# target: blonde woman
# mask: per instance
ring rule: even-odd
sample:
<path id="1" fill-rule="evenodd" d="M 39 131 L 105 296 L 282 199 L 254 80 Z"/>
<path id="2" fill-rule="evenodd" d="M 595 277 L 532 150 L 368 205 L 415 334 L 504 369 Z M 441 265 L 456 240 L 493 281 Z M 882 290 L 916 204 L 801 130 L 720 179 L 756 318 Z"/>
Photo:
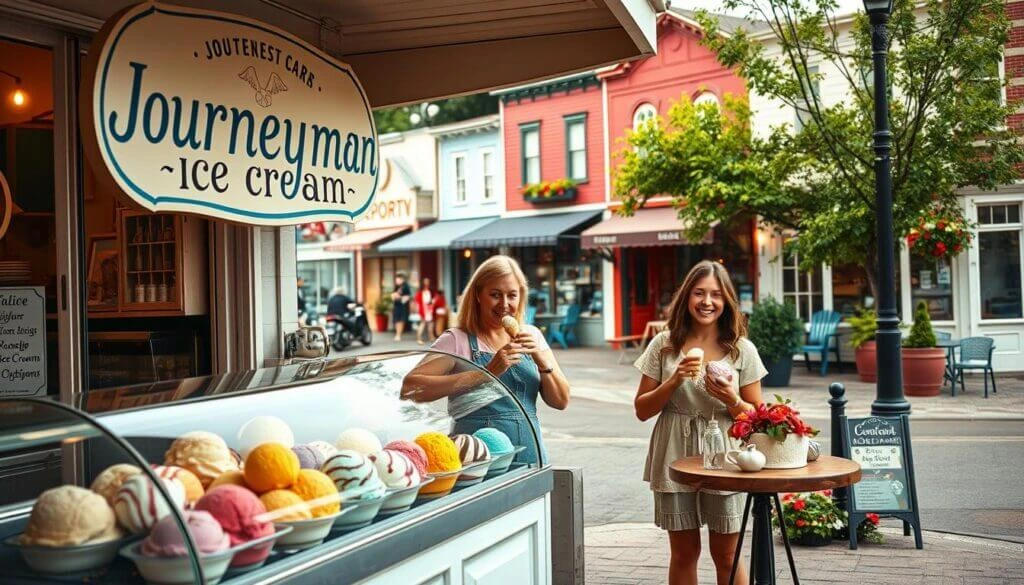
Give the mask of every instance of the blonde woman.
<path id="1" fill-rule="evenodd" d="M 484 368 L 505 385 L 524 407 L 529 421 L 523 420 L 522 412 L 509 397 L 493 401 L 465 415 L 456 417 L 454 433 L 471 433 L 483 427 L 497 428 L 507 434 L 514 444 L 528 447 L 515 460 L 527 463 L 544 463 L 546 459 L 536 409 L 538 395 L 552 408 L 563 410 L 568 406 L 570 391 L 569 384 L 541 332 L 535 326 L 522 324 L 527 294 L 526 278 L 514 259 L 500 255 L 490 257 L 477 268 L 462 295 L 455 327 L 446 331 L 432 344 L 431 348 L 464 358 Z M 451 374 L 455 364 L 450 360 L 426 360 L 407 376 L 403 385 L 403 397 L 418 401 L 427 402 L 454 395 L 464 389 L 479 385 L 484 381 L 463 379 L 468 374 Z M 521 325 L 518 334 L 512 335 L 502 326 L 502 318 L 511 314 Z M 541 449 L 539 454 L 533 447 L 535 438 Z M 531 430 L 531 424 L 538 434 L 536 438 Z"/>

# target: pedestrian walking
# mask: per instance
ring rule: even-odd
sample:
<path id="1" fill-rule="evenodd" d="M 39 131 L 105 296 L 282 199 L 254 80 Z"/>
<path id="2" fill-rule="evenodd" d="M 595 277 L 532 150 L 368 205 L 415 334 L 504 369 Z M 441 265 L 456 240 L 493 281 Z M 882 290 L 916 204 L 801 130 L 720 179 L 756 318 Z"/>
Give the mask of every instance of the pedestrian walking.
<path id="1" fill-rule="evenodd" d="M 538 395 L 551 407 L 560 410 L 567 408 L 570 396 L 569 384 L 541 332 L 535 326 L 523 324 L 528 287 L 525 277 L 515 259 L 497 254 L 489 258 L 477 268 L 461 297 L 456 327 L 446 330 L 430 348 L 471 361 L 497 377 L 521 403 L 529 421 L 525 420 L 519 407 L 509 396 L 495 392 L 490 378 L 477 371 L 470 371 L 457 360 L 428 355 L 403 381 L 402 397 L 421 402 L 430 402 L 447 396 L 449 413 L 455 420 L 453 433 L 472 433 L 484 427 L 495 428 L 507 434 L 514 444 L 527 448 L 516 457 L 516 462 L 543 463 L 547 460 L 536 412 Z M 505 317 L 512 317 L 516 323 L 503 325 Z M 540 453 L 533 447 L 540 444 Z"/>
<path id="2" fill-rule="evenodd" d="M 433 308 L 434 329 L 431 335 L 435 338 L 440 336 L 448 327 L 448 322 L 449 318 L 447 301 L 443 290 L 438 289 L 434 297 Z"/>
<path id="3" fill-rule="evenodd" d="M 415 299 L 417 306 L 417 310 L 420 320 L 416 332 L 416 342 L 421 345 L 424 343 L 423 338 L 425 332 L 428 342 L 434 338 L 433 331 L 434 304 L 435 294 L 431 288 L 431 280 L 425 277 L 421 279 L 420 286 L 416 292 Z"/>
<path id="4" fill-rule="evenodd" d="M 655 524 L 668 532 L 670 545 L 669 585 L 696 584 L 698 559 L 701 551 L 700 527 L 707 524 L 709 531 L 709 546 L 719 585 L 727 585 L 739 534 L 743 505 L 743 494 L 705 490 L 698 492 L 669 478 L 668 465 L 676 459 L 699 454 L 702 450 L 700 443 L 709 421 L 716 420 L 722 429 L 728 429 L 735 417 L 754 408 L 762 402 L 760 381 L 767 373 L 755 347 L 746 337 L 746 326 L 740 311 L 736 292 L 726 269 L 718 263 L 704 260 L 692 268 L 675 294 L 669 307 L 667 328 L 655 337 L 634 365 L 642 374 L 635 401 L 636 416 L 643 421 L 656 416 L 643 477 L 650 484 L 655 504 Z M 737 570 L 735 583 L 746 585 L 749 579 L 741 565 Z M 709 371 L 707 364 L 711 362 L 717 365 Z"/>
<path id="5" fill-rule="evenodd" d="M 391 296 L 393 301 L 392 315 L 392 319 L 395 325 L 396 334 L 394 340 L 400 341 L 409 320 L 410 313 L 409 306 L 412 294 L 404 273 L 400 272 L 395 275 L 395 285 Z"/>

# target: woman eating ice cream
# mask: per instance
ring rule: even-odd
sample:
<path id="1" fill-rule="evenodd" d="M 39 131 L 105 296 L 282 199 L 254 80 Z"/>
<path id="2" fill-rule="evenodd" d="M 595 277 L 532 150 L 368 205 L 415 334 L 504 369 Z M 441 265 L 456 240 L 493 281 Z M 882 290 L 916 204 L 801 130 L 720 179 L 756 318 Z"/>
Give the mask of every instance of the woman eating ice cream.
<path id="1" fill-rule="evenodd" d="M 544 337 L 535 326 L 522 324 L 527 293 L 526 279 L 516 261 L 506 256 L 492 256 L 478 267 L 463 293 L 457 316 L 457 326 L 445 331 L 430 348 L 464 358 L 484 368 L 505 385 L 523 406 L 529 421 L 525 420 L 519 407 L 508 397 L 490 401 L 482 400 L 483 405 L 466 413 L 464 406 L 475 399 L 473 394 L 488 391 L 478 388 L 490 381 L 478 372 L 466 371 L 455 373 L 460 368 L 454 360 L 430 356 L 405 377 L 402 397 L 426 403 L 448 396 L 449 413 L 457 419 L 453 433 L 470 434 L 481 428 L 492 427 L 504 432 L 517 445 L 527 447 L 515 461 L 530 463 L 546 462 L 536 409 L 538 395 L 551 407 L 560 410 L 565 409 L 569 401 L 569 385 Z M 542 446 L 540 454 L 534 449 L 535 441 Z"/>
<path id="2" fill-rule="evenodd" d="M 670 304 L 667 330 L 655 336 L 643 354 L 634 364 L 642 374 L 635 400 L 635 413 L 641 421 L 658 416 L 651 438 L 644 476 L 654 494 L 656 525 L 669 532 L 670 551 L 669 585 L 696 584 L 698 560 L 701 548 L 700 527 L 706 524 L 709 530 L 709 547 L 720 585 L 728 582 L 741 523 L 743 494 L 708 491 L 697 492 L 670 479 L 667 466 L 678 458 L 697 455 L 700 451 L 699 443 L 709 420 L 717 420 L 722 430 L 730 427 L 733 418 L 761 403 L 761 380 L 767 373 L 754 346 L 745 336 L 746 328 L 729 275 L 722 265 L 704 260 L 691 269 Z M 747 583 L 747 577 L 742 567 L 737 567 L 735 583 Z"/>

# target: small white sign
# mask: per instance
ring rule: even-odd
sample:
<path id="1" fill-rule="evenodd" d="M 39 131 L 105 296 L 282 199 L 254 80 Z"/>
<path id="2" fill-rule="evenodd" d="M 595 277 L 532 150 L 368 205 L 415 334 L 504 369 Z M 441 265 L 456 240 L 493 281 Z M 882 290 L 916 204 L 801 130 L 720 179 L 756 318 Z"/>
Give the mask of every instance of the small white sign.
<path id="1" fill-rule="evenodd" d="M 6 398 L 19 397 L 45 396 L 47 387 L 45 303 L 44 287 L 0 287 L 0 397 Z"/>
<path id="2" fill-rule="evenodd" d="M 84 142 L 88 159 L 102 180 L 116 188 L 128 202 L 152 211 L 185 212 L 249 224 L 286 225 L 320 221 L 353 221 L 370 210 L 380 177 L 378 139 L 368 99 L 351 67 L 284 31 L 239 15 L 145 2 L 123 10 L 108 21 L 92 43 L 80 100 Z"/>

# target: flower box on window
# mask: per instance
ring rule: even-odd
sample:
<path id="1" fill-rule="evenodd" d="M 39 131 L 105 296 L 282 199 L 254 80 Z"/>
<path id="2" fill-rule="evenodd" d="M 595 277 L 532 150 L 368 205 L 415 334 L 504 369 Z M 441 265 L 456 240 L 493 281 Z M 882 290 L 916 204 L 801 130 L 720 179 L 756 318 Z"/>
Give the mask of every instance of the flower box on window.
<path id="1" fill-rule="evenodd" d="M 550 182 L 544 181 L 523 187 L 522 192 L 525 201 L 535 204 L 541 204 L 570 201 L 575 200 L 578 190 L 575 182 L 570 179 L 561 179 Z"/>

